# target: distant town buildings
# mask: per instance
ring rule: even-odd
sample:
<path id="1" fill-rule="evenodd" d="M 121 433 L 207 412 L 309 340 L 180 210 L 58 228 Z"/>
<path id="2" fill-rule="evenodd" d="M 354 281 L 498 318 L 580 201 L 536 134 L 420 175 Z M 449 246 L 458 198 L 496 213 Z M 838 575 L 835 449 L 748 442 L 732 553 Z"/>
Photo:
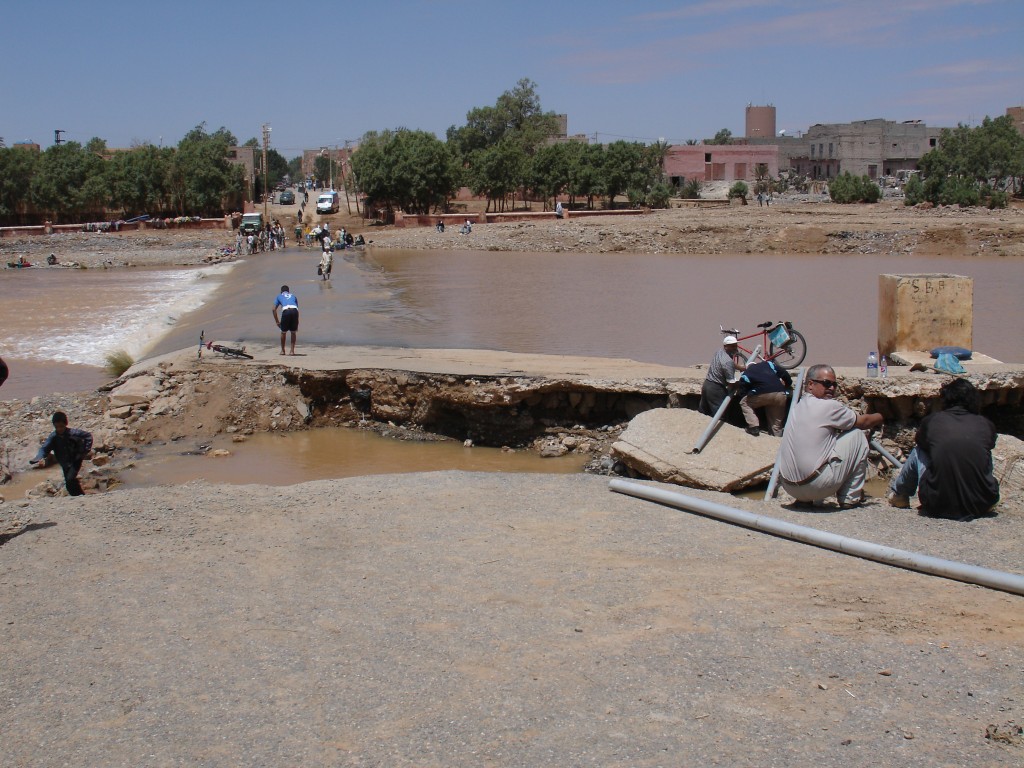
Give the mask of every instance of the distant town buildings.
<path id="1" fill-rule="evenodd" d="M 777 130 L 776 109 L 773 105 L 746 105 L 745 136 L 733 139 L 729 145 L 675 145 L 670 148 L 665 164 L 666 173 L 676 184 L 681 179 L 697 178 L 702 181 L 753 181 L 765 170 L 774 177 L 781 171 L 790 171 L 818 180 L 827 180 L 845 172 L 874 179 L 893 175 L 902 170 L 916 170 L 921 157 L 936 146 L 942 129 L 928 126 L 918 120 L 900 122 L 878 119 L 841 123 L 815 124 L 804 133 L 793 136 Z M 1015 118 L 1024 122 L 1024 108 L 1010 108 L 1018 111 Z"/>

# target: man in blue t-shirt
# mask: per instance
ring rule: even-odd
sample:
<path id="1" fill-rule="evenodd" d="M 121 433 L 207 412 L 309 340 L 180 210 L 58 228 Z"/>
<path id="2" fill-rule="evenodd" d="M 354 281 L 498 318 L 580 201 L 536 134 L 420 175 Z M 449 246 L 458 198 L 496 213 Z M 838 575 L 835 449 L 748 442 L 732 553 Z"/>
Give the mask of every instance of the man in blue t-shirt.
<path id="1" fill-rule="evenodd" d="M 290 354 L 295 356 L 295 349 L 296 339 L 299 322 L 299 311 L 296 297 L 290 291 L 288 285 L 282 285 L 280 294 L 276 298 L 273 310 L 274 319 L 281 332 L 281 355 L 286 354 L 285 348 L 286 334 L 291 333 Z M 282 313 L 278 316 L 279 309 Z"/>

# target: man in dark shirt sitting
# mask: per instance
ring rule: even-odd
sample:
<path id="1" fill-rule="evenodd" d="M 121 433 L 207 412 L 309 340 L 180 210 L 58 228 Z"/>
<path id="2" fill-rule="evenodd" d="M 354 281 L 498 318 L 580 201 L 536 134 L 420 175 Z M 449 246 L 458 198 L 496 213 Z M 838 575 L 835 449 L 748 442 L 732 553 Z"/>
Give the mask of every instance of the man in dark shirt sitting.
<path id="1" fill-rule="evenodd" d="M 893 507 L 910 508 L 910 496 L 916 492 L 924 515 L 960 520 L 968 520 L 988 514 L 999 501 L 999 485 L 993 474 L 992 450 L 995 446 L 996 432 L 994 425 L 980 414 L 980 393 L 968 379 L 957 378 L 944 385 L 940 393 L 943 410 L 926 416 L 917 431 L 916 445 L 899 474 L 891 484 L 889 502 Z"/>

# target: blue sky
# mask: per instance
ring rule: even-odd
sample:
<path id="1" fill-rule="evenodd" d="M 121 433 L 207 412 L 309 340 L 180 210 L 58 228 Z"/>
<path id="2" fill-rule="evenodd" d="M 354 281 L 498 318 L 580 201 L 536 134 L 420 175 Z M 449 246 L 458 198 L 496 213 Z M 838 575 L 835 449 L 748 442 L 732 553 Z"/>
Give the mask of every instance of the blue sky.
<path id="1" fill-rule="evenodd" d="M 54 129 L 65 129 L 64 139 L 82 142 L 99 135 L 113 148 L 140 142 L 176 144 L 193 126 L 226 127 L 242 141 L 260 134 L 261 123 L 272 125 L 271 144 L 289 159 L 302 150 L 357 139 L 366 131 L 402 127 L 428 130 L 443 138 L 449 125 L 462 125 L 470 108 L 492 105 L 523 76 L 534 81 L 544 109 L 569 115 L 569 131 L 609 141 L 619 138 L 679 142 L 713 136 L 721 127 L 743 135 L 745 105 L 774 104 L 778 128 L 794 134 L 816 123 L 876 118 L 925 120 L 929 125 L 975 124 L 1024 101 L 1024 0 L 698 0 L 694 2 L 484 2 L 408 0 L 404 2 L 230 1 L 133 2 L 48 0 L 5 4 L 0 36 L 5 62 L 0 70 L 0 135 L 8 145 L 29 139 L 50 147 Z"/>

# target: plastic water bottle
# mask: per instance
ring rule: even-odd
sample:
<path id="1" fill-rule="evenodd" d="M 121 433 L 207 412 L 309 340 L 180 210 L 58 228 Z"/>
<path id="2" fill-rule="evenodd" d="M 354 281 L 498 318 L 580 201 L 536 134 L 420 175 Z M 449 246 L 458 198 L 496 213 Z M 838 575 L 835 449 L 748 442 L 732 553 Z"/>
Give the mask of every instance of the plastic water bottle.
<path id="1" fill-rule="evenodd" d="M 887 378 L 887 358 L 883 355 L 880 360 L 879 371 L 881 378 Z"/>
<path id="2" fill-rule="evenodd" d="M 867 377 L 872 378 L 877 378 L 879 373 L 878 359 L 875 352 L 873 351 L 868 354 L 866 366 L 867 372 Z"/>

